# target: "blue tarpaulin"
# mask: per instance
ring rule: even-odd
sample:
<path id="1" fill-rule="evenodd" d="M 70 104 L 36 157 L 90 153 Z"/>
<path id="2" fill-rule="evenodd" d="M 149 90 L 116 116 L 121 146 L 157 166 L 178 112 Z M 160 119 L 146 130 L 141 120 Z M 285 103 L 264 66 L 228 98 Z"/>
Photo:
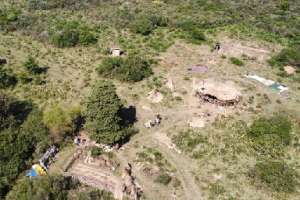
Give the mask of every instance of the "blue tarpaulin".
<path id="1" fill-rule="evenodd" d="M 38 176 L 37 172 L 33 169 L 32 169 L 25 175 L 29 177 L 34 177 Z"/>

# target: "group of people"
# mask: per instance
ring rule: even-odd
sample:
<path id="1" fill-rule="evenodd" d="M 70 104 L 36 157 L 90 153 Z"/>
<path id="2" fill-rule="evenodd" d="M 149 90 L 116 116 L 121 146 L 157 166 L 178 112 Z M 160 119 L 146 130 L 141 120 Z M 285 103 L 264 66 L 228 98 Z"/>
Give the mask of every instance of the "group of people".
<path id="1" fill-rule="evenodd" d="M 150 120 L 148 121 L 144 124 L 146 128 L 151 128 L 155 126 L 157 126 L 161 123 L 162 117 L 158 114 L 156 115 L 154 120 Z"/>

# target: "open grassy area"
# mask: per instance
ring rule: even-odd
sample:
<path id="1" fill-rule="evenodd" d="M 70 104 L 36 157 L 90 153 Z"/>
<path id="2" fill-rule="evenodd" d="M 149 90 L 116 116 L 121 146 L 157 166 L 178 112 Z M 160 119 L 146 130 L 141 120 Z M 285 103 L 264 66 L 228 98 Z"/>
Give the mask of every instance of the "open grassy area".
<path id="1" fill-rule="evenodd" d="M 85 132 L 98 142 L 121 147 L 111 149 L 109 153 L 103 153 L 105 148 L 93 147 L 91 159 L 103 154 L 114 155 L 120 164 L 119 171 L 112 173 L 121 180 L 121 172 L 130 162 L 135 179 L 143 190 L 142 199 L 235 200 L 295 200 L 299 199 L 300 152 L 300 26 L 300 3 L 296 0 L 241 1 L 235 0 L 146 0 L 132 1 L 114 0 L 110 1 L 96 0 L 1 0 L 0 5 L 0 60 L 0 97 L 0 153 L 1 157 L 0 184 L 0 200 L 11 190 L 17 194 L 23 183 L 18 181 L 50 145 L 55 144 L 61 149 L 48 175 L 63 174 L 62 167 L 76 150 L 73 140 L 78 133 Z M 288 87 L 288 91 L 280 92 L 267 84 L 246 77 L 246 75 L 256 75 Z M 93 194 L 99 199 L 107 194 L 91 190 L 91 194 L 82 192 L 82 199 L 93 199 Z M 145 127 L 149 120 L 153 123 L 158 113 L 162 120 L 151 128 Z M 67 199 L 80 198 L 79 191 L 73 190 Z M 91 167 L 101 171 L 107 163 L 104 157 L 104 164 Z M 80 156 L 82 166 L 88 167 L 90 163 Z M 120 57 L 113 54 L 114 49 L 120 50 Z M 89 172 L 90 177 L 95 172 Z"/>

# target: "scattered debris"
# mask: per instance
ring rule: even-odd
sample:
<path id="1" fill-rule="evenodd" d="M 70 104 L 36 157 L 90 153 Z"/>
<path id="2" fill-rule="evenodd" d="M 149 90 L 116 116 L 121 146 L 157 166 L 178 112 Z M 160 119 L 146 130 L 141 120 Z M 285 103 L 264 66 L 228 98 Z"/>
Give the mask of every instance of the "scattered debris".
<path id="1" fill-rule="evenodd" d="M 174 86 L 172 78 L 168 77 L 166 83 L 166 87 L 170 89 L 172 93 L 173 91 L 174 93 Z"/>
<path id="2" fill-rule="evenodd" d="M 7 60 L 2 58 L 0 58 L 0 66 L 3 65 L 7 64 Z"/>
<path id="3" fill-rule="evenodd" d="M 151 128 L 155 126 L 159 126 L 161 122 L 162 119 L 160 115 L 158 114 L 156 115 L 154 120 L 150 120 L 145 123 L 144 126 L 147 128 Z"/>
<path id="4" fill-rule="evenodd" d="M 153 103 L 158 103 L 162 101 L 163 97 L 163 96 L 160 92 L 155 89 L 153 90 L 152 91 L 148 93 L 148 97 L 147 98 Z"/>
<path id="5" fill-rule="evenodd" d="M 58 152 L 58 148 L 54 145 L 52 145 L 44 154 L 40 160 L 39 161 L 40 164 L 46 171 L 53 160 L 54 160 L 55 156 Z"/>
<path id="6" fill-rule="evenodd" d="M 190 127 L 197 128 L 203 128 L 205 125 L 205 121 L 201 118 L 192 118 L 192 120 L 188 122 Z"/>
<path id="7" fill-rule="evenodd" d="M 110 54 L 114 57 L 118 57 L 122 55 L 123 55 L 124 52 L 119 48 L 118 47 L 114 47 L 110 49 Z"/>
<path id="8" fill-rule="evenodd" d="M 186 69 L 190 72 L 195 73 L 206 73 L 208 71 L 208 67 L 207 66 L 195 65 L 197 66 L 192 66 Z"/>
<path id="9" fill-rule="evenodd" d="M 143 105 L 142 108 L 143 110 L 152 111 L 152 109 L 148 106 Z"/>
<path id="10" fill-rule="evenodd" d="M 246 78 L 253 79 L 276 91 L 279 91 L 277 92 L 281 93 L 288 90 L 288 87 L 285 86 L 279 83 L 272 80 L 269 80 L 259 76 L 255 75 L 245 75 Z"/>
<path id="11" fill-rule="evenodd" d="M 132 167 L 130 163 L 128 163 L 128 164 L 125 168 L 123 173 L 122 178 L 124 182 L 122 186 L 122 189 L 123 193 L 124 193 L 130 197 L 130 199 L 138 200 L 140 197 L 142 193 L 142 191 L 141 186 L 137 183 L 135 178 L 133 177 L 132 172 Z"/>
<path id="12" fill-rule="evenodd" d="M 284 72 L 285 71 L 287 75 L 291 75 L 295 74 L 296 70 L 294 67 L 290 66 L 285 66 L 284 68 Z"/>
<path id="13" fill-rule="evenodd" d="M 195 78 L 193 82 L 193 87 L 195 92 L 195 96 L 199 97 L 203 102 L 207 102 L 221 106 L 233 106 L 237 104 L 241 99 L 241 94 L 239 90 L 235 86 L 234 82 L 230 81 L 220 82 L 222 81 L 216 81 L 212 79 L 208 79 L 201 81 L 203 83 L 199 84 L 195 84 Z"/>
<path id="14" fill-rule="evenodd" d="M 43 176 L 47 174 L 45 170 L 44 171 L 43 167 L 38 164 L 34 164 L 31 169 L 26 175 L 28 177 L 32 177 Z"/>

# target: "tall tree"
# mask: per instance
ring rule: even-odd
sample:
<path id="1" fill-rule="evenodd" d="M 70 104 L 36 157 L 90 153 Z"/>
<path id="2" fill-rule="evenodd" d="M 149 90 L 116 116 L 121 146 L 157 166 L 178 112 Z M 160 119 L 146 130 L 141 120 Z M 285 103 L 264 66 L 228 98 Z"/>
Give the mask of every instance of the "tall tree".
<path id="1" fill-rule="evenodd" d="M 121 101 L 116 93 L 116 89 L 112 82 L 107 81 L 103 81 L 95 84 L 90 94 L 86 100 L 86 127 L 90 134 L 91 138 L 95 140 L 100 143 L 113 144 L 125 138 L 127 135 L 126 131 L 123 130 L 122 121 L 120 114 L 122 107 Z"/>

